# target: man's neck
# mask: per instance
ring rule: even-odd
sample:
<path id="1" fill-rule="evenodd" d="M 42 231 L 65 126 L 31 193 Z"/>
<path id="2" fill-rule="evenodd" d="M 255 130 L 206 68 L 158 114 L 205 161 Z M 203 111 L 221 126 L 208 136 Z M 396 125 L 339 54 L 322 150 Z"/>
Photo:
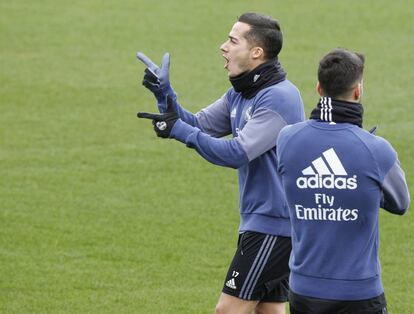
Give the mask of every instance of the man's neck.
<path id="1" fill-rule="evenodd" d="M 250 68 L 245 72 L 249 72 L 253 70 L 264 63 L 270 60 L 265 60 L 261 59 L 259 60 L 253 60 L 253 61 Z"/>
<path id="2" fill-rule="evenodd" d="M 357 99 L 357 100 L 352 97 L 344 97 L 338 96 L 340 97 L 331 97 L 332 99 L 336 99 L 336 100 L 349 102 L 354 103 L 359 103 L 360 101 L 360 99 Z M 325 95 L 322 97 L 330 97 Z"/>

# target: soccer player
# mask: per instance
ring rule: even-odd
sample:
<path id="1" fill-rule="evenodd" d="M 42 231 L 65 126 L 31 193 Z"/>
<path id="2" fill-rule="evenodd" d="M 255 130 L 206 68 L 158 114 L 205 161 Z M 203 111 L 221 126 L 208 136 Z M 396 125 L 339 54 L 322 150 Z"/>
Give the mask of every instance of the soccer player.
<path id="1" fill-rule="evenodd" d="M 309 120 L 285 128 L 281 131 L 277 142 L 278 170 L 282 177 L 283 184 L 289 206 L 292 225 L 292 247 L 289 302 L 291 314 L 318 313 L 387 313 L 385 297 L 380 274 L 378 226 L 379 207 L 393 214 L 401 215 L 405 213 L 410 201 L 408 189 L 396 152 L 386 140 L 362 129 L 363 108 L 360 102 L 363 88 L 364 56 L 344 49 L 335 49 L 322 58 L 319 64 L 317 90 L 321 97 Z"/>
<path id="2" fill-rule="evenodd" d="M 290 228 L 290 221 L 285 199 L 277 172 L 276 149 L 276 140 L 281 129 L 287 125 L 302 121 L 304 117 L 303 103 L 298 89 L 286 78 L 286 74 L 278 60 L 278 55 L 282 47 L 282 33 L 278 22 L 270 17 L 254 13 L 244 13 L 232 27 L 227 40 L 220 47 L 232 87 L 224 95 L 211 105 L 194 115 L 182 108 L 177 102 L 177 98 L 168 80 L 169 54 L 164 55 L 162 66 L 158 67 L 142 53 L 138 53 L 138 57 L 146 66 L 143 84 L 155 94 L 161 114 L 138 113 L 138 117 L 153 119 L 154 129 L 159 137 L 175 139 L 194 149 L 204 158 L 213 164 L 238 169 L 240 200 L 240 220 L 238 246 L 225 279 L 223 289 L 216 308 L 216 313 L 279 313 L 285 313 L 284 304 L 287 300 L 288 278 L 288 261 L 291 249 Z M 222 137 L 230 134 L 234 137 L 230 139 Z"/>

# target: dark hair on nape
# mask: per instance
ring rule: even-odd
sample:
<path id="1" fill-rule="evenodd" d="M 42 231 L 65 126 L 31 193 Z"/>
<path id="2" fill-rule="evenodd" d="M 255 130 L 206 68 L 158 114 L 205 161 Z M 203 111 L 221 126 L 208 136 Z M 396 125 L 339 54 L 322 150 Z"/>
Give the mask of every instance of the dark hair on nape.
<path id="1" fill-rule="evenodd" d="M 320 60 L 318 71 L 318 79 L 325 96 L 336 98 L 343 96 L 347 96 L 357 84 L 362 80 L 364 67 L 365 57 L 359 53 L 349 51 L 343 48 L 338 48 L 331 51 Z"/>
<path id="2" fill-rule="evenodd" d="M 245 37 L 251 45 L 257 45 L 264 49 L 264 55 L 267 60 L 277 57 L 282 48 L 283 42 L 283 37 L 280 26 L 277 20 L 269 16 L 264 15 L 256 13 L 243 13 L 238 19 L 238 21 L 250 25 L 250 30 L 246 32 Z"/>

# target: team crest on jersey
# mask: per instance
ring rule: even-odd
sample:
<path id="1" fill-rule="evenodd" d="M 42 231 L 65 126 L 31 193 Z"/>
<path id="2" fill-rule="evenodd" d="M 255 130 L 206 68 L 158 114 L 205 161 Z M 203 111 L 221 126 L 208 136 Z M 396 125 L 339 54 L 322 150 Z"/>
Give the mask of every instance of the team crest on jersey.
<path id="1" fill-rule="evenodd" d="M 230 118 L 235 118 L 236 116 L 237 111 L 235 107 L 231 112 L 230 114 Z"/>
<path id="2" fill-rule="evenodd" d="M 250 105 L 250 108 L 249 106 L 245 112 L 245 121 L 247 121 L 251 119 L 252 117 L 251 110 L 252 112 L 252 108 Z"/>

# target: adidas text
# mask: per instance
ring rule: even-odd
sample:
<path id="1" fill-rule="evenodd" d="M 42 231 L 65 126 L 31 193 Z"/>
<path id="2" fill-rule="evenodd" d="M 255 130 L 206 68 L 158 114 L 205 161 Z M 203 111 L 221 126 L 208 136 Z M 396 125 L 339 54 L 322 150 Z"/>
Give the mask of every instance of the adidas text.
<path id="1" fill-rule="evenodd" d="M 353 177 L 336 177 L 333 175 L 313 175 L 306 177 L 301 177 L 297 178 L 296 183 L 297 187 L 301 189 L 309 189 L 307 188 L 314 189 L 318 188 L 335 189 L 348 189 L 353 190 L 357 188 L 357 178 L 355 174 Z"/>

